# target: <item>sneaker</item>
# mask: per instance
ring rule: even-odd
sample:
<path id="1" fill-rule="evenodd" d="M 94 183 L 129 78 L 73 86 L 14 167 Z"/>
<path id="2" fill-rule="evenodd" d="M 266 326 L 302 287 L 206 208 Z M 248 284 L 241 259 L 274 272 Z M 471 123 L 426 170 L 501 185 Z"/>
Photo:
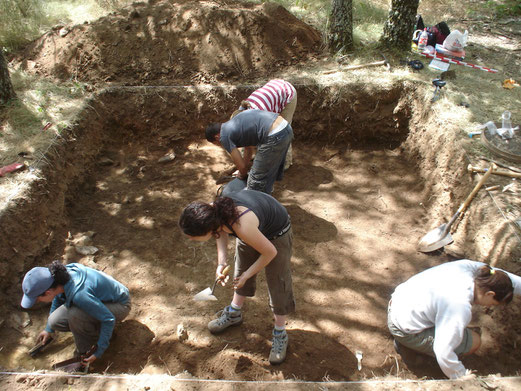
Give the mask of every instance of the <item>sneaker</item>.
<path id="1" fill-rule="evenodd" d="M 269 362 L 273 365 L 281 364 L 285 359 L 289 341 L 288 336 L 286 331 L 277 334 L 273 333 L 273 337 L 272 346 L 269 357 Z"/>
<path id="2" fill-rule="evenodd" d="M 219 333 L 223 331 L 227 328 L 231 326 L 238 325 L 242 324 L 242 312 L 239 310 L 233 310 L 230 306 L 226 306 L 224 309 L 218 312 L 218 318 L 213 320 L 208 323 L 208 328 L 211 333 L 215 334 Z"/>

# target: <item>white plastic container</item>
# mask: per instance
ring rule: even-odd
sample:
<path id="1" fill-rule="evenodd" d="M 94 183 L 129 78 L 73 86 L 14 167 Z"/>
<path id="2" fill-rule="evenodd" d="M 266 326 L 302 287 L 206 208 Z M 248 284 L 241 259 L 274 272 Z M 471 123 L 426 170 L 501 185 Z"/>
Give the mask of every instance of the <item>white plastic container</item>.
<path id="1" fill-rule="evenodd" d="M 423 52 L 425 49 L 427 45 L 428 41 L 428 33 L 426 27 L 423 32 L 420 35 L 418 41 L 418 50 L 419 52 Z"/>
<path id="2" fill-rule="evenodd" d="M 504 111 L 502 115 L 502 128 L 505 129 L 510 129 L 512 128 L 511 119 L 511 112 L 507 111 Z"/>

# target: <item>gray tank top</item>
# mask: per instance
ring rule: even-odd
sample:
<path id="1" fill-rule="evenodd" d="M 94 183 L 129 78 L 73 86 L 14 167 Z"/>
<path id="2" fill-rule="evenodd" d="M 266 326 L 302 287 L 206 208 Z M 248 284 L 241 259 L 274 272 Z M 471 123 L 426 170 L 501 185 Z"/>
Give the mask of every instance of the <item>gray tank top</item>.
<path id="1" fill-rule="evenodd" d="M 259 229 L 261 233 L 269 239 L 273 238 L 283 230 L 290 222 L 290 218 L 286 208 L 279 203 L 275 198 L 263 192 L 245 189 L 240 191 L 229 194 L 228 197 L 232 199 L 237 206 L 243 206 L 251 210 L 256 215 L 259 220 Z"/>

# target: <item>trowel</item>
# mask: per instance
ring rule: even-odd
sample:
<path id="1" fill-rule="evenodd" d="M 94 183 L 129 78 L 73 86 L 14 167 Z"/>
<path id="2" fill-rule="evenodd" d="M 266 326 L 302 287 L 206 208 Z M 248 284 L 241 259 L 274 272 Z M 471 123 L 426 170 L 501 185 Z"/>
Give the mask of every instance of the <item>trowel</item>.
<path id="1" fill-rule="evenodd" d="M 88 373 L 89 363 L 85 362 L 84 359 L 90 357 L 97 349 L 97 345 L 93 345 L 89 351 L 83 355 L 62 361 L 53 365 L 52 369 L 70 373 Z"/>
<path id="2" fill-rule="evenodd" d="M 217 278 L 214 283 L 212 288 L 208 287 L 194 296 L 194 300 L 197 301 L 216 301 L 217 299 L 213 294 L 216 286 L 218 282 L 222 280 L 227 276 L 230 269 L 230 265 L 227 265 L 222 272 L 223 276 L 224 277 Z"/>

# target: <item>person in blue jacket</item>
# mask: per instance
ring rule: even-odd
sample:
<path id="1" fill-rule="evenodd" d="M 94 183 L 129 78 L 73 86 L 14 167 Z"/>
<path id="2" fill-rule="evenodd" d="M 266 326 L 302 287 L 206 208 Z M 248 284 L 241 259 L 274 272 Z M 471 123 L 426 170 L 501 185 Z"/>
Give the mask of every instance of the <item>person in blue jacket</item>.
<path id="1" fill-rule="evenodd" d="M 46 342 L 54 331 L 72 332 L 75 342 L 78 355 L 85 355 L 95 344 L 97 347 L 93 354 L 84 358 L 84 363 L 91 363 L 101 356 L 107 348 L 116 323 L 126 318 L 131 308 L 131 302 L 128 288 L 110 276 L 104 273 L 77 263 L 64 265 L 58 261 L 54 261 L 46 267 L 36 267 L 27 272 L 22 283 L 23 297 L 21 303 L 22 308 L 31 308 L 36 302 L 52 303 L 46 327 L 37 337 L 38 342 Z"/>

